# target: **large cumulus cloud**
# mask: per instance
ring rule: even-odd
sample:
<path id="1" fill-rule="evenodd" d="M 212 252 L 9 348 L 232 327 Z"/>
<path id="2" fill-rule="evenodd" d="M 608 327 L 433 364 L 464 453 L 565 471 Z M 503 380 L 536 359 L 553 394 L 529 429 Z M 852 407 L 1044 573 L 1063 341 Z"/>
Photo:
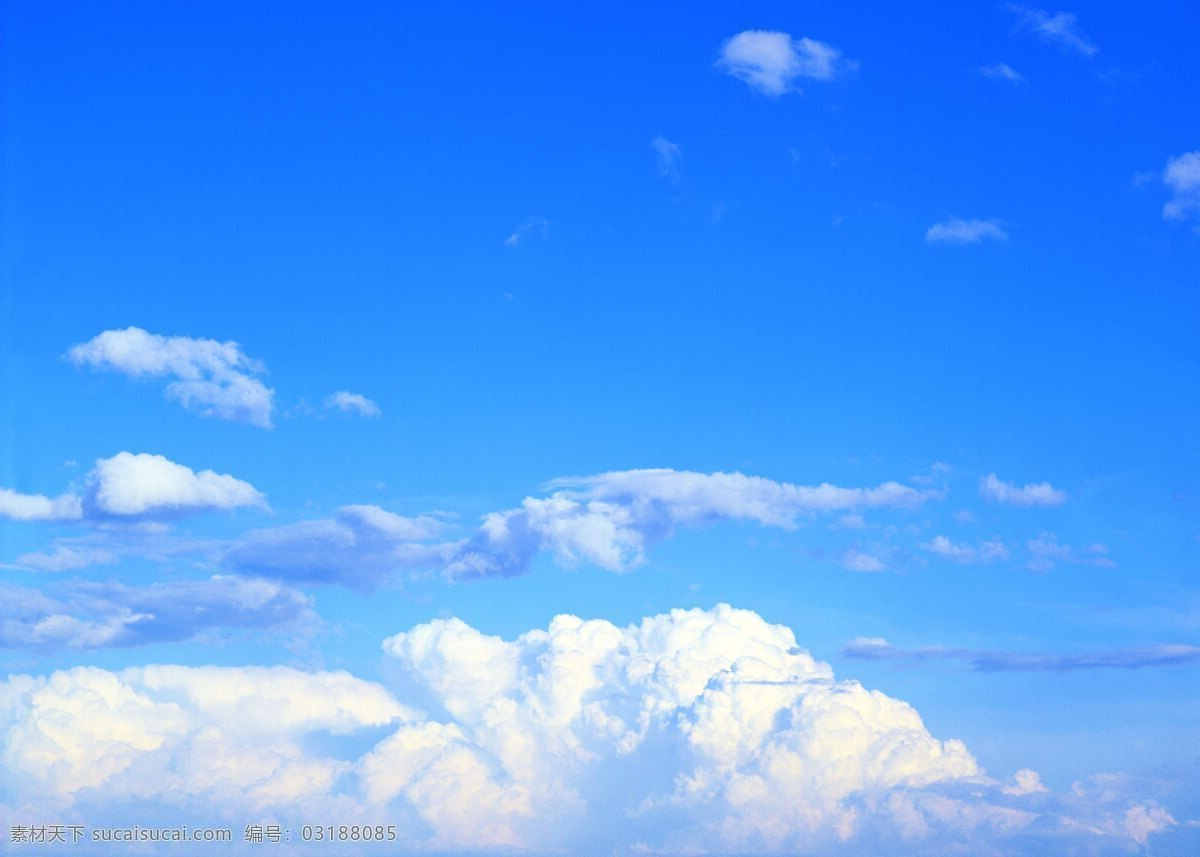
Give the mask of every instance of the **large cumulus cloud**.
<path id="1" fill-rule="evenodd" d="M 320 815 L 344 822 L 396 823 L 400 846 L 408 850 L 537 852 L 584 849 L 617 853 L 857 853 L 886 844 L 889 853 L 955 853 L 964 847 L 1009 853 L 1084 843 L 1092 853 L 1135 847 L 1177 824 L 1167 810 L 1100 779 L 1055 796 L 1027 769 L 1002 782 L 990 779 L 961 742 L 933 737 L 911 705 L 835 676 L 798 646 L 790 630 L 723 604 L 711 610 L 676 610 L 627 627 L 564 615 L 511 641 L 489 636 L 456 619 L 437 619 L 385 640 L 387 681 L 366 681 L 341 672 L 306 673 L 287 668 L 150 666 L 117 672 L 81 667 L 44 677 L 15 676 L 0 684 L 0 757 L 4 823 L 31 807 L 99 825 L 120 805 L 136 802 L 141 818 L 240 825 L 275 820 L 298 825 Z"/>

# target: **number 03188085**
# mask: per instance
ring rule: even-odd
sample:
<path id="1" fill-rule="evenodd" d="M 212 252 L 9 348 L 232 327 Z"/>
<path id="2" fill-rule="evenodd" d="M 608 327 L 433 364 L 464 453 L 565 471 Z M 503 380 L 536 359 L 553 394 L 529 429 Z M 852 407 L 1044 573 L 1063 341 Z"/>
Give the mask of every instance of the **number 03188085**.
<path id="1" fill-rule="evenodd" d="M 340 842 L 352 841 L 357 842 L 369 842 L 373 841 L 386 842 L 395 841 L 397 837 L 395 825 L 326 825 L 322 826 L 314 825 L 304 825 L 301 830 L 301 837 L 303 841 L 317 842 L 321 841 Z"/>

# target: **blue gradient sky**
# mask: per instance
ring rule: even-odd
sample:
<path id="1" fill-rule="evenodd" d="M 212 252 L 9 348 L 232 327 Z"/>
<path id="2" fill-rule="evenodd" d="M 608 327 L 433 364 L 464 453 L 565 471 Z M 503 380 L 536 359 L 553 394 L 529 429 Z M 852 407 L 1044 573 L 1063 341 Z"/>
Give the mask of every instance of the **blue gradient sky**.
<path id="1" fill-rule="evenodd" d="M 988 3 L 914 6 L 900 18 L 857 3 L 454 7 L 443 4 L 7 4 L 3 13 L 4 268 L 0 326 L 0 661 L 7 676 L 1 812 L 7 830 L 41 801 L 58 817 L 114 826 L 135 822 L 119 773 L 100 777 L 101 762 L 59 745 L 79 778 L 15 785 L 36 753 L 37 687 L 110 674 L 153 697 L 128 670 L 148 665 L 286 667 L 317 679 L 339 670 L 466 733 L 509 785 L 524 782 L 471 720 L 406 698 L 420 665 L 380 650 L 385 638 L 452 618 L 509 642 L 565 613 L 626 627 L 685 608 L 722 623 L 721 602 L 785 627 L 837 676 L 911 704 L 935 740 L 962 739 L 993 798 L 971 798 L 949 766 L 919 783 L 859 785 L 837 805 L 861 811 L 846 838 L 797 822 L 776 835 L 737 813 L 731 791 L 703 812 L 741 820 L 713 850 L 858 853 L 896 824 L 915 854 L 971 843 L 1032 855 L 1069 841 L 1097 853 L 1191 853 L 1200 846 L 1200 671 L 1200 113 L 1199 13 L 1187 2 L 1042 8 Z M 449 836 L 438 813 L 408 791 L 370 812 L 409 821 L 411 849 L 582 847 L 589 815 L 609 806 L 603 770 L 581 775 L 582 822 L 545 821 L 565 838 Z M 669 813 L 605 832 L 605 849 L 689 850 Z M 939 800 L 1033 814 L 1020 825 L 959 829 L 938 815 Z M 205 817 L 244 827 L 249 783 L 201 794 Z M 296 806 L 363 804 L 372 788 L 343 784 Z M 397 716 L 362 717 L 364 754 Z M 645 753 L 670 793 L 675 757 Z M 155 816 L 200 825 L 162 796 Z M 771 636 L 737 613 L 748 640 Z M 1011 785 L 1028 768 L 1044 791 Z M 823 483 L 858 494 L 809 495 Z M 255 817 L 291 818 L 266 802 Z"/>

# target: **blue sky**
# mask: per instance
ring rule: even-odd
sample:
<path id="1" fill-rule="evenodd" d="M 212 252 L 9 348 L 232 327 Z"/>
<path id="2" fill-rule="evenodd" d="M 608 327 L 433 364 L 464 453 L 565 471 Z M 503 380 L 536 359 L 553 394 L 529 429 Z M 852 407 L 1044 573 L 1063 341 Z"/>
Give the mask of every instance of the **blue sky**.
<path id="1" fill-rule="evenodd" d="M 1200 586 L 1200 295 L 1200 137 L 1196 9 L 1180 1 L 1138 6 L 924 5 L 890 21 L 869 4 L 697 4 L 451 8 L 436 4 L 66 5 L 11 2 L 3 6 L 4 222 L 0 442 L 0 818 L 14 854 L 54 849 L 12 839 L 15 825 L 229 827 L 241 854 L 246 825 L 280 824 L 298 848 L 303 824 L 395 825 L 397 838 L 364 853 L 867 853 L 883 844 L 906 853 L 1192 854 L 1200 847 Z"/>

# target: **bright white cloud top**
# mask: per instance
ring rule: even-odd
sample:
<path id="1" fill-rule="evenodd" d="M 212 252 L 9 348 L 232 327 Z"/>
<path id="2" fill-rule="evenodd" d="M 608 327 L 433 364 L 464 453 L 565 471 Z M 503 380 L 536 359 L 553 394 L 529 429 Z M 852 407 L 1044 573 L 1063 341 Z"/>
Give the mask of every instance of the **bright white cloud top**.
<path id="1" fill-rule="evenodd" d="M 793 82 L 799 78 L 821 81 L 829 81 L 858 68 L 858 62 L 844 59 L 839 50 L 827 44 L 807 37 L 794 40 L 788 33 L 756 30 L 747 30 L 730 38 L 722 45 L 717 65 L 729 74 L 745 82 L 754 89 L 772 96 L 798 91 Z"/>
<path id="2" fill-rule="evenodd" d="M 237 343 L 180 336 L 161 336 L 132 326 L 123 330 L 104 331 L 89 341 L 72 347 L 66 356 L 76 365 L 117 372 L 136 378 L 168 378 L 165 396 L 205 416 L 267 428 L 271 428 L 274 392 L 258 378 L 266 371 L 262 363 L 245 355 Z"/>
<path id="3" fill-rule="evenodd" d="M 348 824 L 396 823 L 399 848 L 441 851 L 508 849 L 538 852 L 600 847 L 625 854 L 645 848 L 676 853 L 790 852 L 857 843 L 868 848 L 895 838 L 913 852 L 944 851 L 957 844 L 1000 849 L 1014 837 L 1086 826 L 1096 842 L 1137 843 L 1177 822 L 1159 806 L 1129 801 L 1116 789 L 1092 804 L 1071 795 L 1049 795 L 1035 772 L 1024 768 L 1007 781 L 992 780 L 960 741 L 935 739 L 912 706 L 834 675 L 797 646 L 791 630 L 722 604 L 711 610 L 675 610 L 626 627 L 564 615 L 511 641 L 485 635 L 457 619 L 438 619 L 385 640 L 392 677 L 386 686 L 341 672 L 302 673 L 290 668 L 149 666 L 116 671 L 80 667 L 43 678 L 12 676 L 0 688 L 9 723 L 0 747 L 14 778 L 4 799 L 7 812 L 36 804 L 68 819 L 107 811 L 110 802 L 138 801 L 143 824 L 166 824 L 202 809 L 213 823 L 236 823 L 247 811 L 296 826 L 320 815 Z M 358 754 L 330 755 L 314 735 L 352 735 L 367 729 L 385 734 Z M 1106 829 L 1093 821 L 1115 811 L 1127 821 Z"/>
<path id="4" fill-rule="evenodd" d="M 121 452 L 111 458 L 98 460 L 91 474 L 86 497 L 88 505 L 99 514 L 117 517 L 148 517 L 215 510 L 227 510 L 249 506 L 265 506 L 266 498 L 250 484 L 227 474 L 218 474 L 211 470 L 196 472 L 161 455 Z"/>

